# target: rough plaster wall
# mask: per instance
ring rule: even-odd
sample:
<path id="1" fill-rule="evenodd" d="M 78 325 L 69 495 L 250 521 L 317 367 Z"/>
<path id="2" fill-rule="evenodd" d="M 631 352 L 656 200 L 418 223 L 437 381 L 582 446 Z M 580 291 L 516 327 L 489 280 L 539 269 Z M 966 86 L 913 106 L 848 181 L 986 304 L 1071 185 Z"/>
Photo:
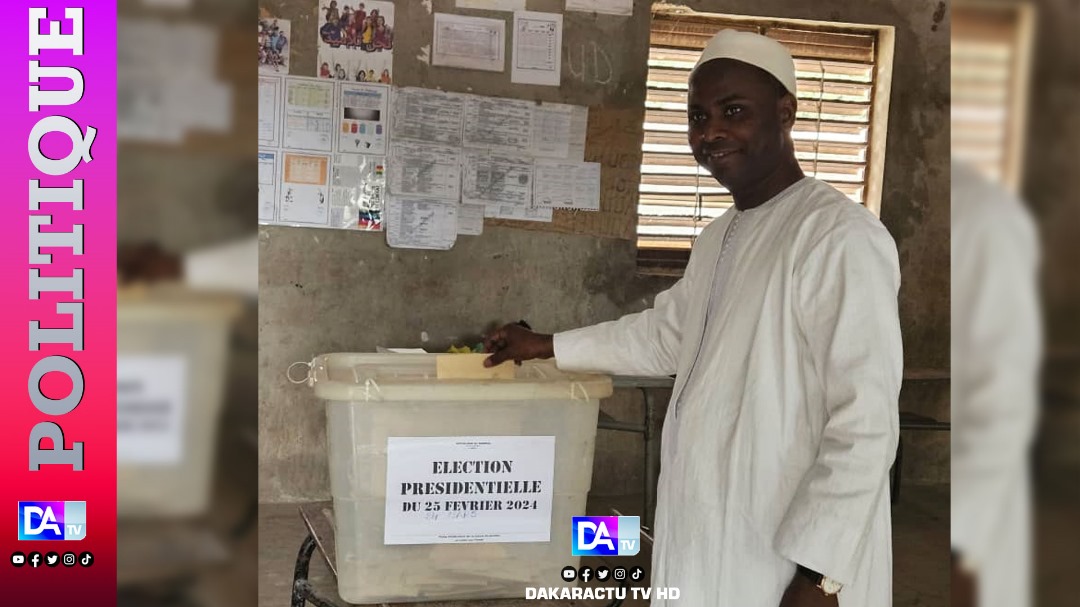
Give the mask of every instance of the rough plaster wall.
<path id="1" fill-rule="evenodd" d="M 526 318 L 538 330 L 555 331 L 610 319 L 646 307 L 671 280 L 636 277 L 633 242 L 488 225 L 482 237 L 463 237 L 449 253 L 388 250 L 380 235 L 275 227 L 260 229 L 260 499 L 281 502 L 328 498 L 324 412 L 306 388 L 289 384 L 283 375 L 288 365 L 327 351 L 372 351 L 377 346 L 424 346 L 438 351 L 453 343 L 468 343 L 491 324 Z M 899 241 L 904 282 L 902 311 L 909 367 L 945 368 L 948 357 L 948 270 L 948 112 L 947 21 L 934 23 L 934 4 L 906 0 L 878 1 L 856 6 L 838 0 L 815 3 L 756 1 L 688 3 L 697 9 L 781 17 L 818 18 L 897 25 L 897 45 L 883 219 Z M 573 15 L 566 18 L 562 88 L 510 86 L 508 75 L 433 68 L 418 60 L 429 43 L 432 18 L 423 2 L 396 2 L 395 79 L 397 84 L 589 105 L 591 116 L 615 116 L 619 124 L 642 111 L 649 2 L 637 0 L 633 19 Z M 636 492 L 640 484 L 640 437 L 600 431 L 593 489 L 597 493 Z M 293 73 L 312 74 L 315 67 L 316 9 L 309 0 L 262 1 L 261 7 L 274 16 L 293 20 Z M 947 478 L 947 443 L 909 451 L 905 478 Z M 633 133 L 612 134 L 614 146 L 591 144 L 587 156 L 609 158 L 641 152 L 623 148 Z M 640 413 L 634 395 L 623 395 L 603 405 L 617 417 L 631 420 Z M 528 1 L 530 10 L 560 10 L 562 0 Z M 434 0 L 434 11 L 450 10 L 454 0 Z M 935 413 L 948 418 L 940 389 Z M 501 14 L 468 10 L 469 14 L 496 16 Z"/>

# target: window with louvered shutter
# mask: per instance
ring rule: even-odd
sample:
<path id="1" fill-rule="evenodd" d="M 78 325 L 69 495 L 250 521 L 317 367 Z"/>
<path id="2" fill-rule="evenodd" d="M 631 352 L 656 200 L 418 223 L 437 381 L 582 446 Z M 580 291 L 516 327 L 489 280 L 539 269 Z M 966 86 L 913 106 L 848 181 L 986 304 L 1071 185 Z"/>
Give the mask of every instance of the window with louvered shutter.
<path id="1" fill-rule="evenodd" d="M 721 29 L 754 31 L 785 43 L 795 59 L 798 82 L 798 112 L 793 134 L 796 154 L 806 174 L 828 182 L 851 198 L 877 212 L 880 183 L 873 184 L 869 174 L 873 157 L 875 83 L 878 72 L 878 31 L 870 27 L 866 29 L 713 15 L 654 13 L 651 32 L 638 211 L 639 268 L 656 273 L 680 273 L 694 240 L 709 222 L 723 214 L 733 203 L 732 196 L 695 162 L 687 142 L 686 103 L 689 73 L 708 40 Z"/>
<path id="2" fill-rule="evenodd" d="M 1015 190 L 1020 185 L 1024 147 L 1025 107 L 1033 32 L 1033 7 L 1025 4 L 964 3 L 955 6 L 952 14 L 951 59 L 951 150 L 956 158 L 967 161 L 986 176 Z"/>

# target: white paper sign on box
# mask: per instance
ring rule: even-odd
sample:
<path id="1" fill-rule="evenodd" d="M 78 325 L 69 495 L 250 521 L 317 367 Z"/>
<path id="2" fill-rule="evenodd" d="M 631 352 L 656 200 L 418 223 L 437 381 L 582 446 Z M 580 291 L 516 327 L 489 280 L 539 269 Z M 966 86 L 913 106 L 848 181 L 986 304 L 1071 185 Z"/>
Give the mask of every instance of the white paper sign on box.
<path id="1" fill-rule="evenodd" d="M 409 544 L 550 542 L 555 446 L 555 436 L 504 436 L 500 437 L 391 437 L 387 439 L 387 477 L 384 543 L 388 545 Z"/>
<path id="2" fill-rule="evenodd" d="M 128 356 L 120 355 L 117 360 L 117 461 L 121 464 L 171 465 L 180 463 L 183 456 L 183 421 L 187 397 L 187 362 L 183 355 L 146 355 Z"/>

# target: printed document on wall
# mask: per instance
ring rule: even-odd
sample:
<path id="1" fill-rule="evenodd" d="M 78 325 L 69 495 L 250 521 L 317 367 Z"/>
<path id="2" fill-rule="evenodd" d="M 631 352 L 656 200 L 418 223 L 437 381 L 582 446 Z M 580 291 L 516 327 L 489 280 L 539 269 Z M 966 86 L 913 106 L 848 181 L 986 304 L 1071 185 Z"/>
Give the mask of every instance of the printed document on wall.
<path id="1" fill-rule="evenodd" d="M 572 134 L 571 126 L 574 106 L 552 103 L 544 103 L 533 107 L 532 118 L 532 154 L 538 157 L 565 159 L 569 157 Z"/>
<path id="2" fill-rule="evenodd" d="M 600 187 L 600 163 L 573 163 L 541 160 L 536 162 L 536 173 L 534 193 L 534 204 L 539 207 L 566 208 L 599 211 Z"/>
<path id="3" fill-rule="evenodd" d="M 419 197 L 458 201 L 460 197 L 461 174 L 460 157 L 460 149 L 448 146 L 426 145 L 399 143 L 392 145 L 393 150 L 389 170 L 389 188 L 391 194 L 401 197 Z"/>
<path id="4" fill-rule="evenodd" d="M 280 126 L 282 122 L 281 108 L 283 80 L 279 77 L 260 75 L 258 86 L 258 139 L 260 145 L 277 148 L 280 144 Z"/>
<path id="5" fill-rule="evenodd" d="M 518 11 L 514 14 L 514 25 L 512 71 L 511 79 L 513 83 L 555 86 L 559 86 L 561 80 L 562 14 Z"/>
<path id="6" fill-rule="evenodd" d="M 526 6 L 526 0 L 456 0 L 456 4 L 457 8 L 510 11 L 524 10 Z"/>
<path id="7" fill-rule="evenodd" d="M 469 204 L 493 206 L 506 205 L 522 207 L 530 206 L 532 199 L 533 163 L 529 158 L 522 157 L 492 156 L 477 152 L 465 153 L 464 174 L 464 183 L 462 197 L 464 203 Z"/>
<path id="8" fill-rule="evenodd" d="M 510 205 L 501 205 L 497 206 L 489 206 L 485 207 L 485 217 L 489 218 L 508 219 L 524 221 L 543 222 L 551 222 L 553 219 L 553 209 L 541 207 L 522 207 Z"/>
<path id="9" fill-rule="evenodd" d="M 436 12 L 432 59 L 432 65 L 489 71 L 502 72 L 505 68 L 504 46 L 505 32 L 505 22 L 501 19 L 494 19 L 471 17 Z"/>
<path id="10" fill-rule="evenodd" d="M 382 85 L 341 83 L 340 90 L 338 141 L 338 153 L 386 155 L 387 131 L 390 87 Z"/>
<path id="11" fill-rule="evenodd" d="M 431 200 L 408 197 L 391 196 L 387 201 L 385 211 L 385 227 L 388 246 L 396 248 L 447 250 L 453 247 L 457 237 L 457 218 L 459 206 L 456 202 Z"/>
<path id="12" fill-rule="evenodd" d="M 465 95 L 418 88 L 405 88 L 394 90 L 392 127 L 395 141 L 409 140 L 418 143 L 444 144 L 459 147 L 462 143 L 462 129 L 465 100 Z"/>
<path id="13" fill-rule="evenodd" d="M 571 133 L 569 154 L 567 159 L 579 162 L 583 162 L 585 153 L 586 139 L 588 128 L 588 108 L 583 106 L 573 106 L 570 133 Z"/>
<path id="14" fill-rule="evenodd" d="M 346 154 L 335 155 L 331 178 L 331 197 L 330 226 L 336 228 L 375 231 L 383 230 L 382 215 L 386 191 L 385 158 L 377 156 Z"/>
<path id="15" fill-rule="evenodd" d="M 627 16 L 631 15 L 633 11 L 633 0 L 566 0 L 566 11 L 572 11 L 598 13 Z"/>
<path id="16" fill-rule="evenodd" d="M 466 98 L 463 139 L 465 147 L 509 152 L 528 153 L 531 149 L 533 113 L 534 103 L 528 101 L 471 95 Z"/>
<path id="17" fill-rule="evenodd" d="M 481 235 L 483 231 L 485 211 L 485 205 L 462 204 L 458 210 L 458 235 Z"/>
<path id="18" fill-rule="evenodd" d="M 278 221 L 282 223 L 321 226 L 327 226 L 329 218 L 329 179 L 330 157 L 325 155 L 306 154 L 286 152 L 283 156 L 283 171 L 281 200 Z"/>
<path id="19" fill-rule="evenodd" d="M 278 176 L 279 172 L 278 161 L 279 152 L 275 150 L 267 150 L 259 149 L 258 154 L 258 222 L 273 222 L 276 218 Z"/>
<path id="20" fill-rule="evenodd" d="M 331 153 L 333 144 L 334 104 L 335 87 L 333 82 L 310 78 L 286 77 L 284 147 L 292 149 Z"/>

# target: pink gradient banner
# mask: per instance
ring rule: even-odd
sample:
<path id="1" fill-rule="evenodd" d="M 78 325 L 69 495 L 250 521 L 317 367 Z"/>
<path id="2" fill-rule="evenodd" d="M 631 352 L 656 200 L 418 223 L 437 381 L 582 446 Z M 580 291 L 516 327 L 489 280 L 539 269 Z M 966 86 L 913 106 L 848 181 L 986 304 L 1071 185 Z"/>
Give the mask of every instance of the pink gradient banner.
<path id="1" fill-rule="evenodd" d="M 0 42 L 0 76 L 3 80 L 0 173 L 6 201 L 0 236 L 3 310 L 0 314 L 3 366 L 11 382 L 0 428 L 0 514 L 0 580 L 0 604 L 116 606 L 116 7 L 114 2 L 5 1 Z M 21 563 L 12 555 L 22 553 Z"/>

